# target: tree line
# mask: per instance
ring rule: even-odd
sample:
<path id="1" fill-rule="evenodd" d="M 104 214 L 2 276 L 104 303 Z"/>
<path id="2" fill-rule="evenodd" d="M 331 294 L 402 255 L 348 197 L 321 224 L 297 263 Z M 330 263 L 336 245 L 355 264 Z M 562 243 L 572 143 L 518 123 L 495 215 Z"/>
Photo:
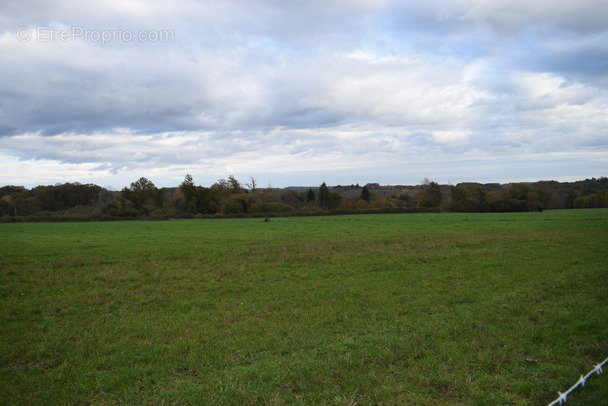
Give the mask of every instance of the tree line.
<path id="1" fill-rule="evenodd" d="M 0 188 L 0 221 L 38 221 L 143 219 L 196 218 L 215 217 L 334 214 L 388 212 L 445 211 L 456 212 L 515 212 L 565 208 L 608 208 L 608 177 L 565 183 L 546 181 L 527 183 L 495 184 L 463 183 L 455 185 L 441 185 L 427 179 L 415 186 L 384 186 L 374 183 L 364 185 L 336 186 L 330 187 L 324 182 L 317 187 L 299 188 L 259 188 L 254 177 L 244 184 L 231 175 L 207 187 L 195 185 L 193 177 L 188 174 L 178 186 L 171 188 L 157 188 L 150 179 L 142 177 L 120 191 L 112 191 L 93 184 L 68 183 L 35 187 L 29 190 L 22 186 L 5 186 Z"/>

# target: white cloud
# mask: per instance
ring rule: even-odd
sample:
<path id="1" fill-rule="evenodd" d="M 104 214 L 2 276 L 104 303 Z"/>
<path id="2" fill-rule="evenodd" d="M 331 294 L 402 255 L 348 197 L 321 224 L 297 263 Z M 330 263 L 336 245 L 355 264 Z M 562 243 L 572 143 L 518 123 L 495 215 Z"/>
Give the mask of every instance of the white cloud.
<path id="1" fill-rule="evenodd" d="M 437 143 L 450 143 L 468 140 L 472 134 L 468 131 L 456 130 L 452 130 L 450 131 L 437 131 L 433 133 L 433 141 Z"/>

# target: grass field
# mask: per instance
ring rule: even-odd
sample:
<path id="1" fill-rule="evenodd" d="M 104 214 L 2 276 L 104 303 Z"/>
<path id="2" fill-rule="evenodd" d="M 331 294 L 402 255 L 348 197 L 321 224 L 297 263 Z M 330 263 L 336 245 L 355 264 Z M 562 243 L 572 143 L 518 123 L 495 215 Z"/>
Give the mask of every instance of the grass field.
<path id="1" fill-rule="evenodd" d="M 243 404 L 412 405 L 542 405 L 550 402 L 608 355 L 608 209 L 504 214 L 405 214 L 291 218 L 142 222 L 0 224 L 0 404 L 182 404 L 239 405 Z M 608 405 L 608 375 L 594 375 L 587 384 L 569 396 L 567 405 Z"/>

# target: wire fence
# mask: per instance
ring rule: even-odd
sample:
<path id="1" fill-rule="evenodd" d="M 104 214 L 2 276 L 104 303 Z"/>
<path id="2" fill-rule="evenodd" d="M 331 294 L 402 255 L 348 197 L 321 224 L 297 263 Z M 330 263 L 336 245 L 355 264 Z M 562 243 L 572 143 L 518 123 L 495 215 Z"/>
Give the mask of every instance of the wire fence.
<path id="1" fill-rule="evenodd" d="M 598 375 L 602 373 L 602 366 L 608 362 L 608 357 L 604 361 L 596 365 L 594 369 L 593 369 L 588 373 L 585 376 L 581 375 L 580 379 L 571 387 L 563 393 L 558 391 L 559 397 L 548 405 L 549 406 L 560 405 L 567 402 L 567 396 L 575 389 L 580 385 L 584 386 L 587 380 L 592 374 L 597 373 Z"/>

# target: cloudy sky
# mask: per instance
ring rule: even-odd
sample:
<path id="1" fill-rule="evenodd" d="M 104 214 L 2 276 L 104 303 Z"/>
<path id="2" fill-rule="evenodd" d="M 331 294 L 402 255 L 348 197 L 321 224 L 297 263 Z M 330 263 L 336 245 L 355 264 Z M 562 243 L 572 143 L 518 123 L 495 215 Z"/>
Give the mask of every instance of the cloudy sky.
<path id="1" fill-rule="evenodd" d="M 435 0 L 415 1 L 363 0 L 180 0 L 108 0 L 93 2 L 70 0 L 23 0 L 0 5 L 0 184 L 34 185 L 70 182 L 93 183 L 118 190 L 143 176 L 160 186 L 176 186 L 190 173 L 196 184 L 207 186 L 232 174 L 245 183 L 253 176 L 260 186 L 363 184 L 418 184 L 425 177 L 440 183 L 554 180 L 567 181 L 608 175 L 608 2 L 604 0 Z"/>

